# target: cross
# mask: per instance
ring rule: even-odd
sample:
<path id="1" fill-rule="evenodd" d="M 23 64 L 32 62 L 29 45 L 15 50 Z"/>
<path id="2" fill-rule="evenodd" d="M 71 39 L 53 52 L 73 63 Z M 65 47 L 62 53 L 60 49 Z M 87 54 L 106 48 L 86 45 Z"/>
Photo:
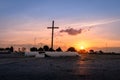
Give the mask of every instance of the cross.
<path id="1" fill-rule="evenodd" d="M 52 29 L 52 33 L 51 40 L 51 47 L 53 50 L 53 41 L 54 33 L 54 29 L 58 29 L 60 27 L 54 27 L 54 19 L 52 22 L 52 27 L 47 27 L 47 29 Z"/>

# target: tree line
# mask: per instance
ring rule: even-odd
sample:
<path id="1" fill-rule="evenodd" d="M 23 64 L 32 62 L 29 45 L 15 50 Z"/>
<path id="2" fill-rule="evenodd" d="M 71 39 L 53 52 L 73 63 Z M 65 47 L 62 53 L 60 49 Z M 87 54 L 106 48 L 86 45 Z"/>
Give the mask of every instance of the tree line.
<path id="1" fill-rule="evenodd" d="M 14 50 L 13 46 L 5 48 L 0 48 L 0 51 L 4 51 L 13 52 Z"/>
<path id="2" fill-rule="evenodd" d="M 39 48 L 33 47 L 30 48 L 31 53 L 33 51 L 54 51 L 63 52 L 63 49 L 62 51 L 61 47 L 56 48 L 58 49 L 53 49 L 46 45 L 44 46 Z M 4 52 L 5 51 L 10 52 L 14 52 L 14 50 L 13 46 L 5 48 L 0 48 L 0 51 Z M 76 52 L 77 50 L 73 47 L 69 47 L 67 50 L 67 51 Z M 22 52 L 25 52 L 26 48 L 23 47 L 22 50 Z M 18 48 L 18 52 L 21 52 L 20 48 Z"/>
<path id="3" fill-rule="evenodd" d="M 62 47 L 59 47 L 55 50 L 51 48 L 48 47 L 50 46 L 45 45 L 45 47 L 44 45 L 42 49 L 42 47 L 38 48 L 34 47 L 30 48 L 30 51 L 56 51 L 60 52 L 64 51 L 60 48 Z M 67 49 L 67 51 L 76 52 L 76 49 L 73 47 L 71 47 Z"/>

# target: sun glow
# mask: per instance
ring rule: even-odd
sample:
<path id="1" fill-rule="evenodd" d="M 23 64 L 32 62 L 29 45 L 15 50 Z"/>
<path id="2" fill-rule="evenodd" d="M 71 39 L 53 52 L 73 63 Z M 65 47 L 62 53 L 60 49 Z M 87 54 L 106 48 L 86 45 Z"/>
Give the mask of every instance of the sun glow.
<path id="1" fill-rule="evenodd" d="M 81 50 L 85 50 L 89 47 L 88 42 L 84 42 L 86 41 L 83 42 L 79 42 L 75 43 L 74 47 L 75 45 L 75 47 L 78 51 Z"/>
<path id="2" fill-rule="evenodd" d="M 80 50 L 84 50 L 86 48 L 84 46 L 80 46 Z"/>

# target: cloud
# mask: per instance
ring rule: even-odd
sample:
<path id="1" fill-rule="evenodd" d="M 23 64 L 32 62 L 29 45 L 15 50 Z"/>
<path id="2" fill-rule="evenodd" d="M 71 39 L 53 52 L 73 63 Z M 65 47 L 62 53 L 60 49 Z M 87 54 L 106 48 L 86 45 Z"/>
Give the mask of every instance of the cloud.
<path id="1" fill-rule="evenodd" d="M 72 28 L 68 28 L 70 29 L 62 30 L 59 32 L 65 32 L 69 34 L 70 35 L 76 35 L 82 33 L 82 29 L 77 30 Z"/>
<path id="2" fill-rule="evenodd" d="M 72 28 L 64 29 L 60 30 L 60 33 L 64 33 L 62 32 L 67 33 L 70 35 L 75 35 L 82 34 L 84 32 L 92 30 L 90 29 L 94 27 L 91 26 L 89 27 L 76 29 Z"/>

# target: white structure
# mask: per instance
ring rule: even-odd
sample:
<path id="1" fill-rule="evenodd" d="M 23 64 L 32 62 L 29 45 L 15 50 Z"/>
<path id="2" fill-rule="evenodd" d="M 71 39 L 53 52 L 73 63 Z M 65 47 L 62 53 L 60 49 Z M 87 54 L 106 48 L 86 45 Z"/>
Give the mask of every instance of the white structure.
<path id="1" fill-rule="evenodd" d="M 34 52 L 25 52 L 25 56 L 30 57 L 45 57 L 45 54 L 44 53 Z"/>
<path id="2" fill-rule="evenodd" d="M 76 52 L 45 52 L 45 56 L 46 55 L 50 57 L 65 57 L 70 56 L 68 57 L 77 56 L 81 56 Z"/>
<path id="3" fill-rule="evenodd" d="M 37 52 L 27 52 L 26 51 L 25 56 L 34 57 L 78 57 L 76 56 L 81 57 L 79 56 L 81 55 L 76 52 L 39 52 L 41 53 Z"/>

